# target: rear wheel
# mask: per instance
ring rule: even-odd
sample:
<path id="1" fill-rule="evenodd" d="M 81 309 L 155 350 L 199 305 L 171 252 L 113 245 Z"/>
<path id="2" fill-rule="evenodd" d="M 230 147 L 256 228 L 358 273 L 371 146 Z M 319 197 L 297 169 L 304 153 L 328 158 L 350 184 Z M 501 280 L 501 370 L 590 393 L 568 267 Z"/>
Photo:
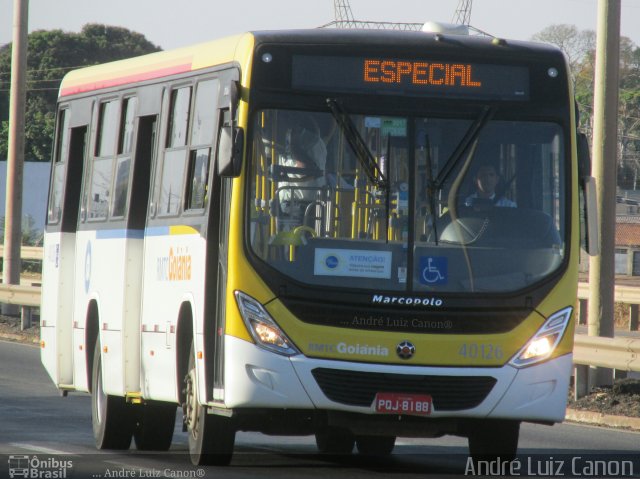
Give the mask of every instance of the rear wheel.
<path id="1" fill-rule="evenodd" d="M 349 430 L 335 427 L 327 427 L 320 430 L 315 433 L 316 442 L 318 449 L 321 453 L 332 454 L 350 454 L 352 453 L 355 441 L 355 436 Z"/>
<path id="2" fill-rule="evenodd" d="M 395 446 L 396 436 L 357 436 L 355 441 L 359 453 L 365 455 L 387 456 L 391 454 Z"/>
<path id="3" fill-rule="evenodd" d="M 134 420 L 131 406 L 127 404 L 124 397 L 111 396 L 106 394 L 103 388 L 100 339 L 98 338 L 95 345 L 92 374 L 92 421 L 95 444 L 98 449 L 106 449 L 125 450 L 129 448 L 133 432 Z"/>
<path id="4" fill-rule="evenodd" d="M 199 404 L 197 397 L 197 379 L 194 355 L 194 348 L 192 344 L 187 375 L 184 380 L 184 396 L 183 411 L 184 421 L 188 435 L 189 450 L 191 461 L 194 465 L 228 465 L 232 457 L 236 432 L 231 419 L 223 416 L 208 414 L 206 407 Z"/>
<path id="5" fill-rule="evenodd" d="M 503 461 L 510 461 L 516 458 L 518 445 L 520 422 L 512 420 L 486 420 L 473 425 L 469 431 L 468 438 L 469 450 L 470 454 L 474 460 L 495 460 L 499 458 Z"/>
<path id="6" fill-rule="evenodd" d="M 157 401 L 149 401 L 140 408 L 137 425 L 134 432 L 134 439 L 138 450 L 151 451 L 165 451 L 170 448 L 174 432 L 176 412 L 177 408 L 176 404 Z"/>

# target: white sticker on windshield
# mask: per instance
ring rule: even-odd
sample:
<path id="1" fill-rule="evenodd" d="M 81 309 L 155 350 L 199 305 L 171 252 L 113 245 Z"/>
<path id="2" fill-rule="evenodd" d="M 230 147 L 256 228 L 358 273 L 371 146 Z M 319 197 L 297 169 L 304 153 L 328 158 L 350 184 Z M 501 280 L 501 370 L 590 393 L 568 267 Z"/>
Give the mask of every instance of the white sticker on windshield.
<path id="1" fill-rule="evenodd" d="M 379 129 L 381 127 L 382 121 L 380 117 L 365 117 L 365 128 L 375 128 Z"/>
<path id="2" fill-rule="evenodd" d="M 315 251 L 314 268 L 314 275 L 323 276 L 335 276 L 362 277 L 384 279 L 391 279 L 391 273 L 392 253 L 383 251 L 357 250 L 343 250 L 323 248 L 317 248 Z"/>

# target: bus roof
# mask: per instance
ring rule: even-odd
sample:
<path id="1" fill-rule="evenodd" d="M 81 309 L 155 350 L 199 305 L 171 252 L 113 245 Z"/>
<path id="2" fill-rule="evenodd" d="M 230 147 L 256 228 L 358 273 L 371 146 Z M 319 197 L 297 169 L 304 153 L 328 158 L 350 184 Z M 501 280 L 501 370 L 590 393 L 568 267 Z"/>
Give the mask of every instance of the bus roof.
<path id="1" fill-rule="evenodd" d="M 255 43 L 288 43 L 297 44 L 301 43 L 338 44 L 380 47 L 393 45 L 406 48 L 435 46 L 439 49 L 470 49 L 481 52 L 489 52 L 500 55 L 499 51 L 505 54 L 517 52 L 541 53 L 558 52 L 558 48 L 554 45 L 538 42 L 503 39 L 488 36 L 472 35 L 462 35 L 421 31 L 349 29 L 315 28 L 317 29 L 260 31 L 252 32 L 255 38 Z"/>
<path id="2" fill-rule="evenodd" d="M 75 70 L 68 73 L 61 82 L 59 97 L 63 97 L 126 85 L 132 83 L 156 79 L 176 74 L 185 73 L 236 61 L 243 66 L 250 53 L 250 48 L 238 48 L 244 42 L 252 43 L 252 36 L 247 33 L 169 51 L 164 51 Z"/>
<path id="3" fill-rule="evenodd" d="M 464 48 L 475 53 L 495 56 L 549 53 L 561 54 L 557 48 L 547 44 L 517 41 L 497 42 L 488 37 L 437 34 L 425 32 L 370 30 L 307 29 L 302 30 L 264 31 L 247 33 L 173 50 L 159 52 L 71 71 L 64 77 L 60 87 L 59 98 L 116 87 L 142 81 L 152 80 L 224 64 L 236 62 L 242 67 L 242 74 L 246 76 L 250 69 L 250 62 L 253 46 L 262 43 L 316 44 L 381 47 L 392 45 L 408 48 L 431 48 L 443 51 Z"/>

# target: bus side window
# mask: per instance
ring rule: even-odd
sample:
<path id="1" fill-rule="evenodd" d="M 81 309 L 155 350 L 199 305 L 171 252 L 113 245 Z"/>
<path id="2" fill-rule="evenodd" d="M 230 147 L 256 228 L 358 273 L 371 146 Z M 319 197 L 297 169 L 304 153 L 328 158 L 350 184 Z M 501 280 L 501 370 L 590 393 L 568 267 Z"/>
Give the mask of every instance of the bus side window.
<path id="1" fill-rule="evenodd" d="M 168 129 L 166 139 L 166 146 L 163 160 L 159 203 L 157 213 L 164 216 L 169 215 L 175 215 L 179 213 L 181 199 L 187 148 L 187 136 L 191 94 L 191 86 L 174 89 L 171 93 Z"/>
<path id="2" fill-rule="evenodd" d="M 52 173 L 52 181 L 50 191 L 49 207 L 48 211 L 47 220 L 48 224 L 57 224 L 61 218 L 62 198 L 63 198 L 66 167 L 69 147 L 69 113 L 67 109 L 61 109 L 58 114 L 58 128 L 56 140 L 56 148 Z"/>
<path id="3" fill-rule="evenodd" d="M 115 183 L 113 187 L 114 194 L 111 217 L 123 217 L 126 211 L 127 195 L 129 188 L 129 182 L 131 166 L 131 157 L 133 142 L 134 123 L 137 104 L 137 97 L 125 98 L 123 102 L 120 125 L 116 165 Z"/>
<path id="4" fill-rule="evenodd" d="M 185 210 L 203 209 L 206 204 L 208 189 L 209 169 L 212 147 L 215 136 L 215 127 L 218 99 L 219 81 L 215 79 L 201 82 L 197 85 L 190 142 L 189 164 L 186 189 Z"/>
<path id="5" fill-rule="evenodd" d="M 156 144 L 158 121 L 158 114 L 139 117 L 138 122 L 135 157 L 135 166 L 132 175 L 131 187 L 132 191 L 127 224 L 129 229 L 140 230 L 144 229 L 147 213 L 147 207 L 149 203 L 150 181 L 152 166 L 155 162 L 156 156 Z"/>
<path id="6" fill-rule="evenodd" d="M 94 155 L 92 163 L 89 196 L 88 202 L 89 220 L 95 220 L 106 219 L 108 215 L 111 192 L 111 187 L 113 171 L 113 157 L 116 147 L 116 136 L 118 120 L 118 100 L 105 101 L 99 105 L 98 124 Z"/>
<path id="7" fill-rule="evenodd" d="M 185 209 L 189 210 L 196 209 L 201 209 L 205 207 L 207 196 L 209 164 L 211 148 L 202 148 L 190 151 L 186 202 Z"/>

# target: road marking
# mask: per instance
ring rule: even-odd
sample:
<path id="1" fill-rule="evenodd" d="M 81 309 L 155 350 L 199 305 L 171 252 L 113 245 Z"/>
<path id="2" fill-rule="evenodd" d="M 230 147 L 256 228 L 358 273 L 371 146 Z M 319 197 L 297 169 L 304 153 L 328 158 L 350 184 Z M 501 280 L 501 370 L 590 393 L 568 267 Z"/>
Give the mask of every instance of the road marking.
<path id="1" fill-rule="evenodd" d="M 16 448 L 25 449 L 29 451 L 48 454 L 65 455 L 78 455 L 73 453 L 66 451 L 50 448 L 45 447 L 27 443 L 10 443 L 9 445 Z"/>

